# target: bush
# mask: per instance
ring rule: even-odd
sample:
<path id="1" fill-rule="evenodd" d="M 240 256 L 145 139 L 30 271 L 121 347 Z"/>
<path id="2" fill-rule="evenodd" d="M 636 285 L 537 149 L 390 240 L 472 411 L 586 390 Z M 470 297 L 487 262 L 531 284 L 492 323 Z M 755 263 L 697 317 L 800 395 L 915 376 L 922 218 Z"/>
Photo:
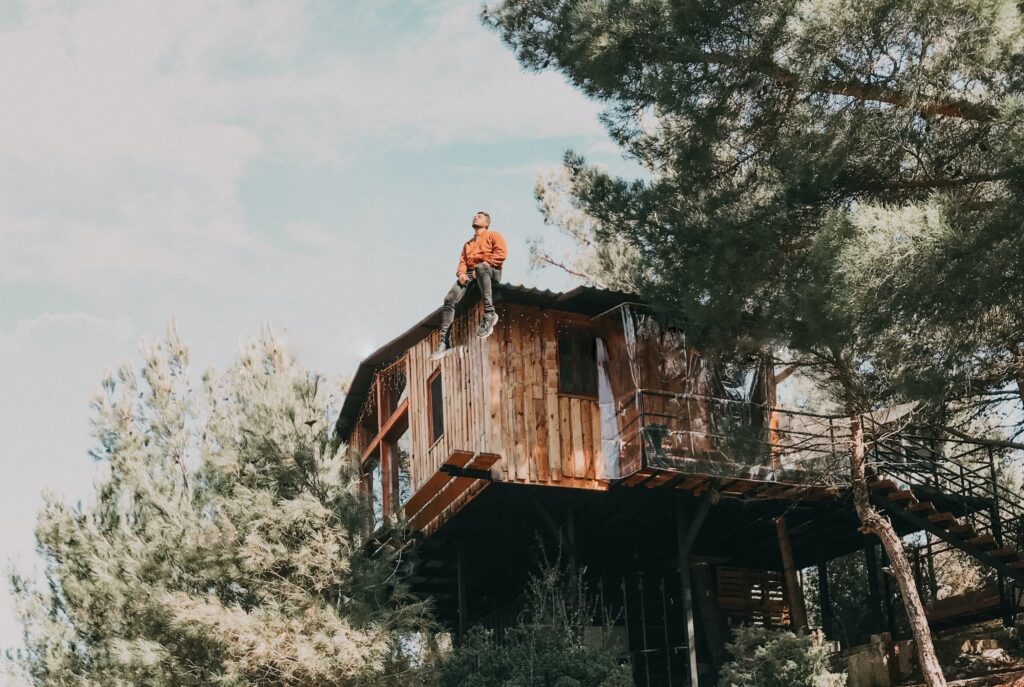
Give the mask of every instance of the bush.
<path id="1" fill-rule="evenodd" d="M 556 566 L 544 568 L 539 575 L 532 579 L 528 589 L 526 609 L 517 624 L 498 638 L 492 632 L 479 628 L 470 631 L 464 641 L 439 667 L 439 687 L 462 687 L 467 684 L 476 687 L 634 687 L 629 666 L 621 666 L 611 650 L 587 646 L 584 640 L 584 628 L 590 623 L 582 589 L 567 593 L 567 575 Z"/>
<path id="2" fill-rule="evenodd" d="M 734 632 L 734 641 L 726 647 L 734 658 L 724 665 L 720 673 L 719 687 L 840 687 L 846 684 L 846 675 L 830 672 L 828 651 L 819 638 L 759 627 L 741 627 Z"/>

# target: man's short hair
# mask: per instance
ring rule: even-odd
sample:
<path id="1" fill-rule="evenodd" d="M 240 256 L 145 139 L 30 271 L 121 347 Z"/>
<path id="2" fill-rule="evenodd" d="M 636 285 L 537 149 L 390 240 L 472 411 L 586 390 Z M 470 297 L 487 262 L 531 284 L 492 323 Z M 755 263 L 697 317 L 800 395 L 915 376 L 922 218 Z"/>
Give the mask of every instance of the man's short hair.
<path id="1" fill-rule="evenodd" d="M 491 217 L 488 212 L 484 211 L 480 210 L 482 211 L 477 211 L 476 215 L 477 214 L 479 215 L 483 215 L 487 217 L 489 224 L 491 220 Z"/>

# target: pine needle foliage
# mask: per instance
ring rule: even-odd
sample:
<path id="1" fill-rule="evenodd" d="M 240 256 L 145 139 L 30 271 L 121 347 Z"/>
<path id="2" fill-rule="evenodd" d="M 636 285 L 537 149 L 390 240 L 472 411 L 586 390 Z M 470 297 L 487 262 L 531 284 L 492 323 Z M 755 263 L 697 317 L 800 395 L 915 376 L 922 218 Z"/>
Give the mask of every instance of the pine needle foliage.
<path id="1" fill-rule="evenodd" d="M 763 2 L 680 0 L 500 0 L 488 5 L 483 16 L 529 70 L 556 70 L 604 107 L 603 122 L 624 153 L 648 168 L 650 179 L 618 179 L 570 150 L 565 159 L 571 205 L 590 218 L 594 241 L 635 252 L 635 283 L 648 298 L 688 323 L 688 335 L 703 337 L 703 348 L 731 354 L 775 346 L 812 354 L 808 364 L 857 371 L 868 361 L 882 377 L 856 380 L 865 387 L 843 400 L 862 405 L 887 388 L 925 398 L 960 397 L 1024 379 L 1024 241 L 1019 240 L 1024 204 L 1024 25 L 1019 4 L 1010 0 L 771 0 Z"/>
<path id="2" fill-rule="evenodd" d="M 193 389 L 188 350 L 172 327 L 164 340 L 145 344 L 142 370 L 126 365 L 105 380 L 92 403 L 96 447 L 91 454 L 105 469 L 90 505 L 70 505 L 50 496 L 39 515 L 36 536 L 45 565 L 45 585 L 17 575 L 13 580 L 24 628 L 25 648 L 14 657 L 28 683 L 40 687 L 326 686 L 384 684 L 386 674 L 409 667 L 418 633 L 430 629 L 428 609 L 410 599 L 403 583 L 405 564 L 398 540 L 385 532 L 371 536 L 367 503 L 357 490 L 352 460 L 331 440 L 327 390 L 321 379 L 302 368 L 268 330 L 244 346 L 237 361 L 224 373 L 207 372 Z"/>
<path id="3" fill-rule="evenodd" d="M 745 626 L 735 629 L 733 642 L 726 646 L 734 658 L 724 665 L 720 672 L 718 687 L 840 687 L 846 684 L 846 674 L 831 672 L 828 650 L 817 636 L 799 635 L 783 630 L 774 630 L 761 627 Z"/>
<path id="4" fill-rule="evenodd" d="M 439 667 L 438 687 L 573 687 L 632 687 L 634 683 L 628 666 L 621 665 L 610 648 L 588 645 L 583 629 L 590 623 L 586 595 L 579 586 L 574 588 L 571 575 L 557 563 L 545 563 L 528 585 L 526 607 L 518 622 L 498 638 L 493 632 L 478 627 L 471 630 L 465 639 Z"/>

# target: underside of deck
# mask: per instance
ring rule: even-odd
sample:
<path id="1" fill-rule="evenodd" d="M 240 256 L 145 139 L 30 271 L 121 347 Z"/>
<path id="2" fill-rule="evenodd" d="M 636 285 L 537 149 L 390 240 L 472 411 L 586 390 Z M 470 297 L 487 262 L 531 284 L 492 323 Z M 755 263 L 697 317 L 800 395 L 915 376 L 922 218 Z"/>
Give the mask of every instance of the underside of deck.
<path id="1" fill-rule="evenodd" d="M 814 502 L 735 496 L 709 488 L 699 495 L 680 489 L 613 488 L 605 492 L 545 487 L 495 482 L 488 485 L 420 543 L 418 569 L 413 579 L 415 591 L 434 597 L 442 621 L 452 627 L 458 626 L 458 560 L 461 549 L 465 598 L 472 599 L 475 607 L 467 609 L 469 624 L 498 612 L 521 594 L 529 575 L 537 571 L 542 550 L 549 557 L 573 558 L 591 582 L 619 577 L 640 570 L 671 572 L 678 567 L 675 509 L 680 502 L 686 512 L 695 512 L 702 498 L 713 500 L 693 547 L 693 557 L 721 565 L 764 570 L 782 570 L 774 517 L 786 515 L 798 568 L 865 548 L 871 541 L 859 532 L 859 525 L 848 493 L 838 493 Z"/>

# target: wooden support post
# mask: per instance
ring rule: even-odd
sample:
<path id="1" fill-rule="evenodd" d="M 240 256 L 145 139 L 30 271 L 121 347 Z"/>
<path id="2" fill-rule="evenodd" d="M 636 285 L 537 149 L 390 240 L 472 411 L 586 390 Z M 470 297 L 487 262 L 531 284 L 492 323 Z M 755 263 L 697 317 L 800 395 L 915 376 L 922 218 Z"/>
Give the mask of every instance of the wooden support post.
<path id="1" fill-rule="evenodd" d="M 821 621 L 822 631 L 826 639 L 831 639 L 833 636 L 833 612 L 830 594 L 827 562 L 823 556 L 820 556 L 817 565 L 818 577 L 819 602 L 821 614 Z"/>
<path id="2" fill-rule="evenodd" d="M 787 525 L 784 517 L 780 516 L 775 519 L 779 547 L 783 563 L 787 602 L 789 606 L 792 629 L 797 632 L 805 634 L 808 630 L 808 625 L 806 607 L 802 590 L 799 583 L 792 546 Z"/>
<path id="3" fill-rule="evenodd" d="M 926 549 L 926 563 L 928 571 L 928 580 L 929 598 L 933 600 L 938 599 L 938 584 L 934 561 L 933 541 L 933 535 L 926 531 L 925 533 L 927 546 Z"/>
<path id="4" fill-rule="evenodd" d="M 710 499 L 705 497 L 687 526 L 682 500 L 676 500 L 676 516 L 679 570 L 682 588 L 684 619 L 687 635 L 688 666 L 691 687 L 698 687 L 699 683 L 696 644 L 696 638 L 690 570 L 690 553 L 694 542 L 710 506 Z"/>
<path id="5" fill-rule="evenodd" d="M 468 617 L 466 583 L 466 570 L 465 551 L 464 544 L 460 541 L 456 545 L 457 585 L 458 621 L 458 638 L 461 642 L 468 630 Z"/>
<path id="6" fill-rule="evenodd" d="M 890 560 L 886 550 L 883 546 L 881 550 L 883 571 L 882 578 L 882 589 L 884 597 L 884 603 L 887 631 L 893 639 L 896 639 L 896 627 L 895 614 L 893 600 L 893 592 L 889 573 L 884 571 L 890 568 Z"/>
<path id="7" fill-rule="evenodd" d="M 567 558 L 569 569 L 571 589 L 569 591 L 569 599 L 570 607 L 574 606 L 577 599 L 579 590 L 578 565 L 576 543 L 574 513 L 571 505 L 567 508 L 565 529 L 566 533 L 565 539 L 567 551 Z"/>
<path id="8" fill-rule="evenodd" d="M 703 561 L 692 564 L 691 569 L 691 575 L 697 607 L 701 615 L 711 657 L 716 669 L 720 668 L 727 661 L 726 642 L 727 625 L 719 607 L 715 593 L 712 568 L 709 563 Z"/>
<path id="9" fill-rule="evenodd" d="M 992 446 L 988 446 L 988 459 L 992 493 L 994 494 L 993 502 L 989 512 L 992 525 L 992 533 L 1000 549 L 1004 545 L 1000 507 L 998 496 L 998 478 L 995 466 L 994 450 Z M 1015 626 L 1015 605 L 1007 588 L 1007 582 L 1005 574 L 1000 569 L 997 573 L 997 580 L 1001 614 L 1004 627 L 1011 628 Z"/>
<path id="10" fill-rule="evenodd" d="M 881 602 L 878 575 L 878 566 L 874 543 L 870 543 L 864 550 L 865 554 L 865 562 L 867 570 L 869 591 L 869 600 L 873 623 L 873 634 L 877 634 L 882 631 L 883 621 L 881 610 Z"/>

